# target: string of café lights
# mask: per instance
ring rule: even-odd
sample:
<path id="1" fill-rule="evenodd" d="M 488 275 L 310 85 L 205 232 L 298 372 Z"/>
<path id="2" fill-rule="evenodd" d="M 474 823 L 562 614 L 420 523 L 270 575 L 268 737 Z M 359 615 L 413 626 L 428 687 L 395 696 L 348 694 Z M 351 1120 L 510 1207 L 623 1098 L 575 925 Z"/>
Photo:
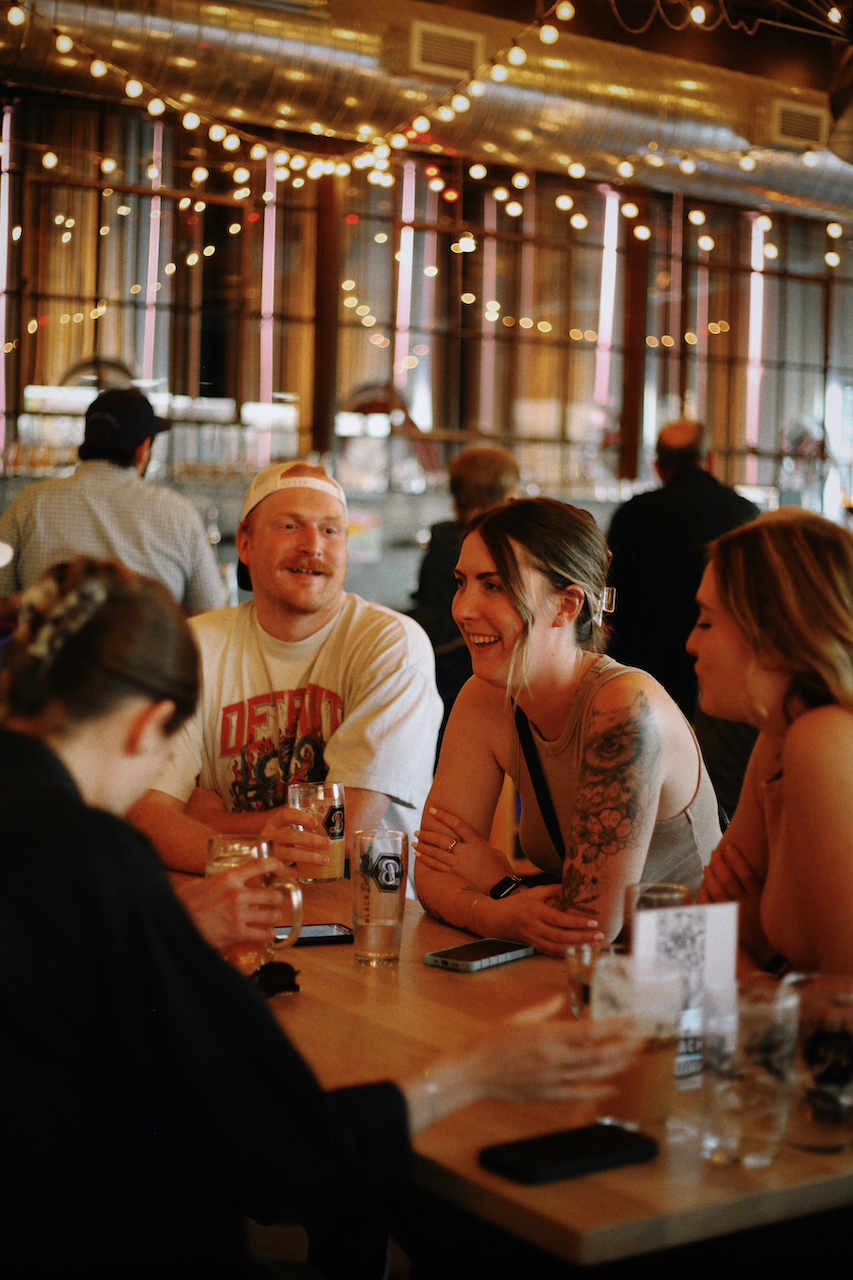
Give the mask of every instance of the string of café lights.
<path id="1" fill-rule="evenodd" d="M 274 153 L 276 185 L 289 179 L 294 188 L 303 187 L 305 180 L 365 170 L 368 182 L 385 188 L 395 185 L 390 156 L 417 143 L 440 155 L 445 148 L 429 139 L 433 120 L 445 125 L 470 108 L 470 98 L 484 95 L 486 78 L 501 84 L 528 61 L 524 41 L 536 39 L 547 47 L 556 44 L 562 32 L 555 22 L 568 23 L 576 16 L 572 0 L 559 0 L 522 30 L 471 78 L 444 92 L 424 111 L 392 130 L 389 139 L 373 135 L 372 125 L 359 126 L 357 133 L 364 147 L 349 161 L 315 158 L 277 148 Z M 147 96 L 146 111 L 155 119 L 172 110 L 189 132 L 206 125 L 209 139 L 233 155 L 246 143 L 251 161 L 266 161 L 271 148 L 246 131 L 194 111 L 105 60 L 60 29 L 51 28 L 57 52 L 89 60 L 90 75 L 99 80 L 110 74 L 125 79 L 125 95 L 134 102 Z M 684 4 L 684 20 L 674 23 L 660 0 L 652 0 L 648 20 L 638 28 L 629 26 L 618 11 L 618 0 L 610 0 L 611 10 L 622 28 L 636 35 L 646 31 L 657 15 L 673 30 L 682 30 L 691 24 L 713 32 L 722 21 L 753 36 L 761 24 L 789 26 L 778 21 L 758 17 L 752 25 L 731 18 L 723 0 Z M 652 141 L 641 157 L 619 161 L 614 168 L 622 181 L 634 177 L 638 158 L 655 169 L 674 161 L 686 177 L 697 171 L 696 162 L 688 155 L 664 157 Z M 518 170 L 510 179 L 513 192 L 505 185 L 494 186 L 490 194 L 511 219 L 521 218 L 525 208 L 518 196 L 530 185 L 530 175 Z M 838 38 L 843 38 L 841 10 L 811 4 L 810 20 Z M 460 190 L 447 184 L 437 163 L 424 167 L 429 188 L 451 205 L 460 198 Z M 353 310 L 367 329 L 377 324 L 369 306 L 359 301 L 354 280 L 343 281 L 344 306 Z M 628 199 L 619 206 L 622 216 L 633 223 L 632 232 L 639 241 L 649 241 L 653 231 L 639 219 L 639 207 Z M 559 210 L 570 213 L 569 224 L 577 232 L 589 225 L 586 215 L 574 208 L 574 198 L 566 191 L 554 199 Z M 251 198 L 251 170 L 240 164 L 231 173 L 238 186 L 231 194 L 235 202 Z M 28 16 L 47 22 L 25 5 L 11 4 L 5 18 L 14 28 L 24 25 Z M 513 316 L 500 316 L 500 303 L 486 302 L 484 320 L 511 328 L 517 323 Z M 475 251 L 478 245 L 471 230 L 463 230 L 450 249 L 457 254 Z M 586 176 L 585 165 L 567 157 L 567 177 L 579 182 Z M 696 243 L 705 261 L 714 247 L 713 236 L 701 231 Z M 63 244 L 71 241 L 74 220 L 57 214 Z M 646 338 L 649 347 L 674 347 L 677 339 L 667 334 Z M 572 328 L 568 332 L 573 341 L 597 342 L 597 332 Z M 183 197 L 177 208 L 203 212 L 205 200 Z M 745 172 L 754 171 L 760 158 L 748 151 L 738 158 Z M 192 185 L 202 187 L 210 172 L 200 164 L 192 170 Z M 488 177 L 487 165 L 475 162 L 467 173 L 476 182 Z M 728 332 L 727 322 L 709 322 L 701 336 Z M 55 151 L 44 150 L 41 165 L 49 171 L 59 163 Z M 702 209 L 690 209 L 687 219 L 698 229 L 706 222 Z M 842 258 L 832 247 L 823 255 L 828 268 L 839 267 Z M 103 156 L 99 167 L 106 178 L 117 169 L 116 160 Z M 411 369 L 428 349 L 421 344 L 402 364 Z M 778 246 L 767 240 L 762 249 L 768 262 L 778 257 Z M 825 229 L 833 242 L 843 235 L 842 225 L 833 221 Z M 807 150 L 800 159 L 811 168 L 819 162 L 816 153 Z M 772 230 L 772 219 L 762 214 L 757 223 L 764 232 Z M 371 343 L 385 347 L 391 341 L 379 333 L 371 335 Z M 106 311 L 106 303 L 101 299 L 89 318 L 96 319 Z M 548 320 L 540 320 L 534 327 L 546 334 L 554 328 Z M 153 163 L 146 172 L 153 184 L 161 175 Z M 518 327 L 533 330 L 534 320 L 521 316 Z M 696 345 L 699 336 L 689 331 L 683 335 L 687 345 Z M 201 256 L 194 251 L 187 256 L 187 266 L 196 266 Z M 311 125 L 311 133 L 335 136 L 320 125 Z M 477 300 L 474 294 L 463 293 L 460 300 L 468 306 Z M 275 193 L 266 189 L 261 196 L 264 203 L 275 200 Z M 27 332 L 36 333 L 42 322 L 31 319 Z M 200 255 L 210 257 L 216 248 L 207 244 Z M 438 266 L 424 267 L 426 275 L 438 275 Z M 243 226 L 235 221 L 228 230 L 237 235 Z M 783 1 L 781 9 L 804 16 Z M 130 214 L 130 206 L 120 205 L 117 214 Z M 174 274 L 176 263 L 167 263 L 164 272 Z M 12 239 L 20 239 L 21 228 L 15 227 Z M 378 233 L 376 241 L 388 240 L 386 233 Z M 110 228 L 101 226 L 100 235 L 108 234 Z M 793 27 L 814 34 L 814 28 Z M 72 321 L 85 319 L 78 312 Z M 7 352 L 18 344 L 6 344 Z"/>

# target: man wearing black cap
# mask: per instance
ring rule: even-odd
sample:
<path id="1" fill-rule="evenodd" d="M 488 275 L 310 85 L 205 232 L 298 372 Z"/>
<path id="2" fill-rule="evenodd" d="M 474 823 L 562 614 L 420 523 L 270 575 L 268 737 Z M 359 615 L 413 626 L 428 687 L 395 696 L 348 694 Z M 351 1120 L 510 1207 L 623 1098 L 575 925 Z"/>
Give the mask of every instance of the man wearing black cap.
<path id="1" fill-rule="evenodd" d="M 135 571 L 160 579 L 190 614 L 222 606 L 226 594 L 201 518 L 189 501 L 171 489 L 143 482 L 154 435 L 169 429 L 170 423 L 156 417 L 148 399 L 133 388 L 106 390 L 87 409 L 84 441 L 79 448 L 80 464 L 71 476 L 44 480 L 27 486 L 0 517 L 0 539 L 13 546 L 13 559 L 0 572 L 0 595 L 9 596 L 36 583 L 50 566 L 81 554 L 121 561 Z"/>

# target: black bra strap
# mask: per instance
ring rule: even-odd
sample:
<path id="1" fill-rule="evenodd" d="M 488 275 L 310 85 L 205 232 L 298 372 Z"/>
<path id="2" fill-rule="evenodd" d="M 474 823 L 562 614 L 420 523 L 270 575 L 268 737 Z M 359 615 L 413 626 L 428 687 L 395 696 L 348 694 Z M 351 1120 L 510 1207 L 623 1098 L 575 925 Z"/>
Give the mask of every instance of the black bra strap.
<path id="1" fill-rule="evenodd" d="M 520 707 L 515 707 L 515 721 L 519 739 L 542 817 L 555 848 L 562 860 L 565 856 L 565 846 L 556 816 L 549 790 L 535 746 L 527 717 Z"/>

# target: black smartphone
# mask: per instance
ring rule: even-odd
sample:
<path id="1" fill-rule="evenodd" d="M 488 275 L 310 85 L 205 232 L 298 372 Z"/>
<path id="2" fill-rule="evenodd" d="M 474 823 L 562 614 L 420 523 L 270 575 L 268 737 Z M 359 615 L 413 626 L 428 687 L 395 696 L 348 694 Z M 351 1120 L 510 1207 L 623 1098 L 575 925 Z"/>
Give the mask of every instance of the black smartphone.
<path id="1" fill-rule="evenodd" d="M 322 923 L 304 925 L 297 941 L 294 946 L 330 944 L 335 943 L 352 943 L 354 934 L 352 929 L 342 923 Z M 276 929 L 276 941 L 285 941 L 290 932 L 291 926 L 281 926 Z"/>
<path id="2" fill-rule="evenodd" d="M 424 954 L 425 965 L 441 967 L 463 972 L 472 972 L 522 958 L 534 954 L 534 947 L 526 944 L 498 939 L 487 938 Z"/>
<path id="3" fill-rule="evenodd" d="M 591 1124 L 583 1127 L 558 1131 L 482 1149 L 479 1158 L 482 1166 L 515 1181 L 528 1184 L 537 1184 L 579 1176 L 587 1173 L 650 1160 L 658 1154 L 658 1144 L 654 1139 L 612 1124 Z"/>

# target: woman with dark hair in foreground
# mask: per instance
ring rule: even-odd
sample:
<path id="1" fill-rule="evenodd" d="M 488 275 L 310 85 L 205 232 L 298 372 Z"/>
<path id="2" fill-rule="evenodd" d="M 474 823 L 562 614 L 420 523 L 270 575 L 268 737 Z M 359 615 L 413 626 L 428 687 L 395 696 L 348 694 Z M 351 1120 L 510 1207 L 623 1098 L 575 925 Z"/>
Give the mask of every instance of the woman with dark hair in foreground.
<path id="1" fill-rule="evenodd" d="M 240 1215 L 264 1221 L 293 1221 L 325 1211 L 333 1231 L 337 1203 L 353 1208 L 359 1186 L 375 1200 L 404 1178 L 411 1134 L 477 1098 L 569 1100 L 583 1083 L 623 1066 L 628 1050 L 612 1031 L 597 1043 L 562 1021 L 508 1028 L 462 1054 L 440 1058 L 421 1077 L 324 1093 L 250 985 L 203 940 L 171 889 L 153 850 L 120 817 L 158 774 L 173 733 L 194 708 L 198 687 L 197 654 L 182 616 L 163 588 L 114 564 L 82 560 L 56 569 L 25 596 L 5 676 L 0 741 L 0 997 L 4 1066 L 2 1125 L 7 1182 L 2 1202 L 0 1258 L 7 1277 L 176 1277 L 234 1277 L 252 1274 Z"/>

